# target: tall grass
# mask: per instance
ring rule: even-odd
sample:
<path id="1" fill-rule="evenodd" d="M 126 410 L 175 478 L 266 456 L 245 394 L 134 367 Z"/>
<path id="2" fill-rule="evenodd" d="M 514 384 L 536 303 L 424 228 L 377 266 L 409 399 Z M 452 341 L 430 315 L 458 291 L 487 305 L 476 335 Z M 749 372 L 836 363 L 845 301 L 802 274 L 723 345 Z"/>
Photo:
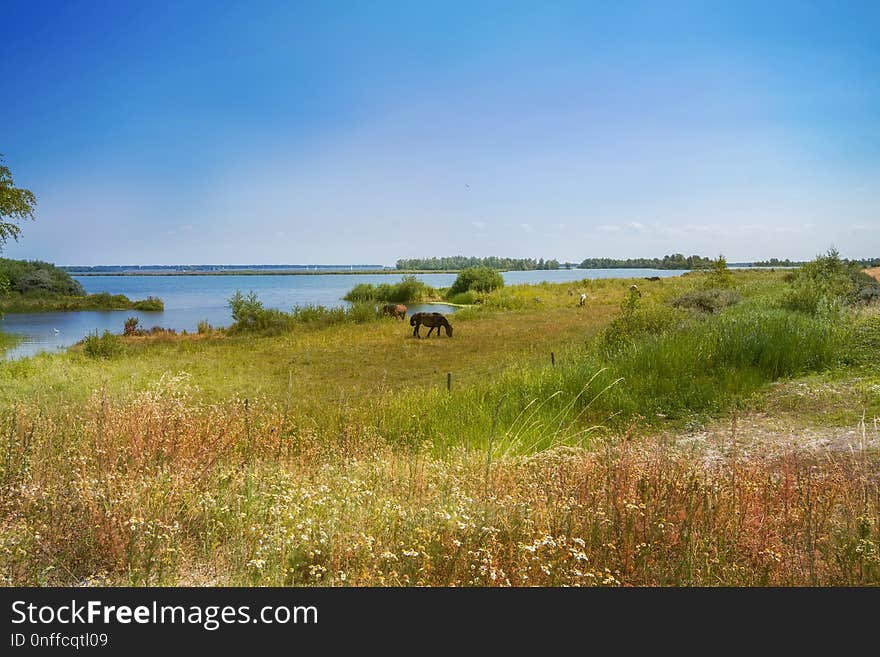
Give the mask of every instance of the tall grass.
<path id="1" fill-rule="evenodd" d="M 297 326 L 316 328 L 332 326 L 337 324 L 352 323 L 360 324 L 378 319 L 379 314 L 375 304 L 371 302 L 361 302 L 353 303 L 348 307 L 338 307 L 330 308 L 320 305 L 295 306 L 290 313 L 275 309 L 265 308 L 253 291 L 247 295 L 237 292 L 229 301 L 234 323 L 225 331 L 230 334 L 255 333 L 263 335 L 272 335 L 292 331 Z"/>
<path id="2" fill-rule="evenodd" d="M 662 440 L 601 439 L 590 449 L 554 449 L 527 458 L 454 449 L 440 457 L 418 449 L 394 447 L 366 425 L 343 424 L 336 435 L 318 433 L 278 409 L 238 398 L 206 407 L 190 400 L 187 379 L 171 376 L 131 400 L 117 401 L 98 391 L 86 406 L 46 410 L 28 402 L 0 411 L 0 519 L 0 585 L 90 584 L 373 585 L 545 586 L 692 585 L 880 585 L 880 460 L 865 448 L 834 450 L 786 445 L 754 447 L 750 458 L 716 444 L 680 444 Z M 736 426 L 727 440 L 736 446 Z"/>
<path id="3" fill-rule="evenodd" d="M 296 306 L 291 313 L 294 320 L 299 323 L 314 327 L 325 327 L 338 324 L 351 323 L 359 324 L 374 321 L 379 317 L 376 305 L 370 302 L 356 302 L 347 307 L 339 307 L 329 308 L 319 305 Z"/>
<path id="4" fill-rule="evenodd" d="M 587 445 L 594 436 L 631 426 L 635 421 L 643 426 L 722 412 L 733 408 L 770 382 L 832 367 L 839 362 L 852 335 L 837 321 L 778 310 L 754 311 L 738 315 L 682 319 L 683 313 L 668 309 L 656 308 L 632 313 L 624 319 L 633 325 L 628 331 L 613 323 L 602 340 L 561 356 L 555 366 L 507 369 L 492 381 L 449 393 L 443 390 L 398 395 L 380 409 L 379 427 L 401 441 L 429 442 L 440 450 L 466 445 L 484 450 L 493 431 L 496 447 L 506 453 L 531 454 L 560 444 Z"/>

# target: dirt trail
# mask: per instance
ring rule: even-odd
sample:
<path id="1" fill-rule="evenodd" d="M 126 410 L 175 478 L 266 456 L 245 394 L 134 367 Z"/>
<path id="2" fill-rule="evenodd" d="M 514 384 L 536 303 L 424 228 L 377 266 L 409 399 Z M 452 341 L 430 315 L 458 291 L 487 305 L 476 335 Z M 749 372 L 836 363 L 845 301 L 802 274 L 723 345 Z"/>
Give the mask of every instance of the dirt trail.
<path id="1" fill-rule="evenodd" d="M 702 454 L 705 464 L 710 465 L 733 459 L 745 461 L 752 457 L 770 457 L 784 453 L 799 452 L 809 452 L 818 456 L 832 452 L 875 452 L 880 449 L 880 419 L 870 419 L 853 426 L 787 427 L 776 419 L 759 414 L 741 417 L 712 425 L 700 431 L 674 437 L 675 444 Z"/>
<path id="2" fill-rule="evenodd" d="M 871 276 L 880 282 L 880 267 L 869 268 L 864 270 L 867 274 Z"/>

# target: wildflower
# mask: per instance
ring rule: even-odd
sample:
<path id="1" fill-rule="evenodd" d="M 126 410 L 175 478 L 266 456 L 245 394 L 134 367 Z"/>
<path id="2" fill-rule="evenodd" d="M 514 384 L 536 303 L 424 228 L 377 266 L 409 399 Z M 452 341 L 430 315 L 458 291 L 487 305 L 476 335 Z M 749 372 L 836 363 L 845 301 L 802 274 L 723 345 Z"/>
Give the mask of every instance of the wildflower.
<path id="1" fill-rule="evenodd" d="M 266 559 L 252 559 L 247 562 L 247 567 L 260 572 L 263 570 L 266 564 Z"/>

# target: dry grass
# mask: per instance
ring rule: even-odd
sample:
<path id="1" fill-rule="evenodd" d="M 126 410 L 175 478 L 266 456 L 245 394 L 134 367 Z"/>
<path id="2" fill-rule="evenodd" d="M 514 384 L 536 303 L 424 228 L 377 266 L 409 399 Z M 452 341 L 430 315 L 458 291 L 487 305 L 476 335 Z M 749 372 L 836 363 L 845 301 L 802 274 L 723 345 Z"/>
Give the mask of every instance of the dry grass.
<path id="1" fill-rule="evenodd" d="M 394 448 L 371 430 L 348 425 L 333 437 L 288 424 L 282 409 L 246 405 L 241 399 L 214 406 L 193 402 L 185 379 L 164 379 L 132 401 L 118 406 L 98 392 L 84 408 L 69 408 L 64 416 L 49 418 L 32 405 L 21 405 L 2 415 L 0 581 L 5 584 L 83 584 L 457 585 L 880 585 L 880 433 L 875 426 L 860 426 L 846 445 L 769 440 L 744 436 L 735 423 L 714 435 L 604 440 L 591 449 L 559 448 L 528 457 L 498 457 L 489 462 L 486 453 L 460 450 L 438 459 L 428 450 Z"/>

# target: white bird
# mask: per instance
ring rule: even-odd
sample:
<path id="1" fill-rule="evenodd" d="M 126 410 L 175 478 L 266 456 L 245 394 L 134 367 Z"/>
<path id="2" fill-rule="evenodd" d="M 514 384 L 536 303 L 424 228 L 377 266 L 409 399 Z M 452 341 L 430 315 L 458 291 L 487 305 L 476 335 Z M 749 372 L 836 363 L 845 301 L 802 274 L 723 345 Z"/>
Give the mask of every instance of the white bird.
<path id="1" fill-rule="evenodd" d="M 60 330 L 56 328 L 53 328 L 53 331 L 56 335 L 60 333 Z"/>

